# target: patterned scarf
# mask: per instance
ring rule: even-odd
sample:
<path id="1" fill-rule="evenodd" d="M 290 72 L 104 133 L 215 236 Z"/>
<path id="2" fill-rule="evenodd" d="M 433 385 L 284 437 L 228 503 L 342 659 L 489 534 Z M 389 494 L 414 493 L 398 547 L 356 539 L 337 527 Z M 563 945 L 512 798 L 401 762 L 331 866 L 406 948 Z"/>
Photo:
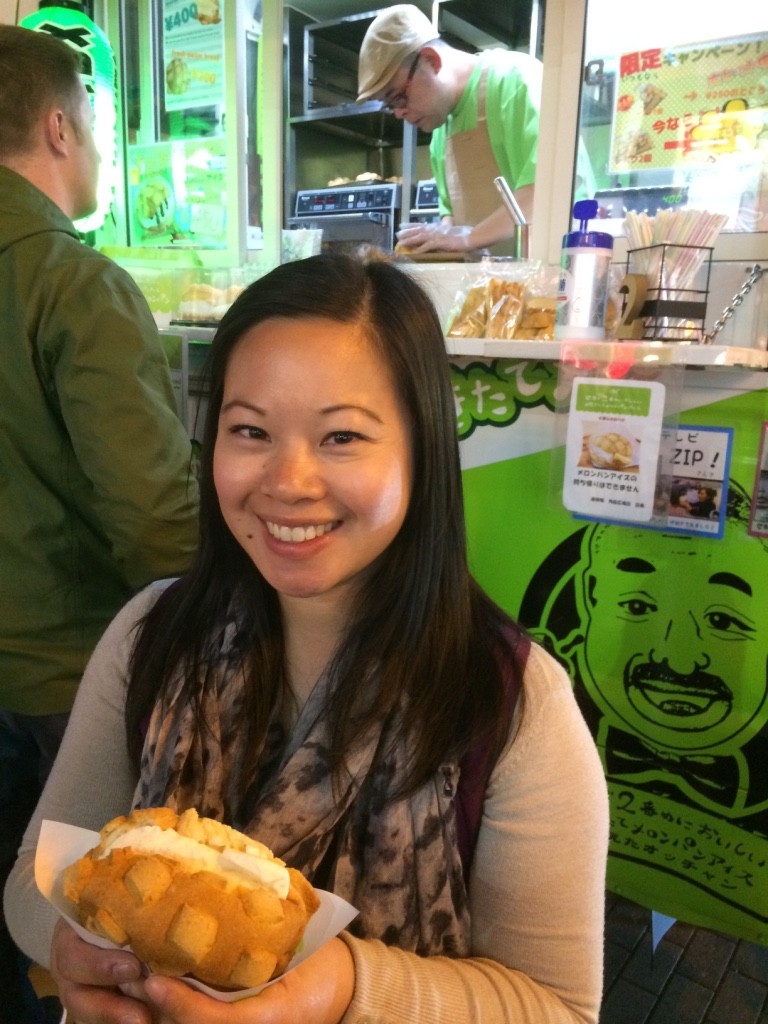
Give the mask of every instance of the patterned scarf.
<path id="1" fill-rule="evenodd" d="M 328 754 L 328 726 L 321 713 L 326 697 L 326 686 L 319 682 L 307 702 L 287 743 L 279 726 L 273 726 L 260 757 L 259 780 L 243 798 L 240 766 L 243 760 L 243 673 L 225 658 L 198 695 L 199 713 L 194 701 L 176 699 L 168 710 L 156 705 L 150 720 L 142 757 L 141 776 L 134 800 L 136 806 L 170 806 L 179 812 L 192 806 L 202 815 L 225 821 L 269 846 L 276 855 L 303 872 L 318 887 L 334 891 L 360 911 L 349 929 L 361 938 L 374 938 L 423 955 L 468 956 L 470 932 L 466 890 L 458 847 L 454 801 L 459 772 L 456 762 L 445 764 L 427 784 L 405 799 L 389 799 L 403 777 L 409 751 L 399 737 L 397 715 L 360 739 L 349 755 L 342 786 L 333 787 Z"/>

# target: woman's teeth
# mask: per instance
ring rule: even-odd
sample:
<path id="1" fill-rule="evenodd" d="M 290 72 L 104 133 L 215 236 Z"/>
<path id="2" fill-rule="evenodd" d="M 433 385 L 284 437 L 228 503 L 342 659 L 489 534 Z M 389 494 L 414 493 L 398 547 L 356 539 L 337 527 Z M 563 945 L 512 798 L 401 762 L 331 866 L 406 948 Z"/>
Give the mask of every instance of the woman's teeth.
<path id="1" fill-rule="evenodd" d="M 271 522 L 267 522 L 267 528 L 269 533 L 275 538 L 285 542 L 300 543 L 320 537 L 334 529 L 336 524 L 332 523 L 294 527 L 282 526 Z"/>

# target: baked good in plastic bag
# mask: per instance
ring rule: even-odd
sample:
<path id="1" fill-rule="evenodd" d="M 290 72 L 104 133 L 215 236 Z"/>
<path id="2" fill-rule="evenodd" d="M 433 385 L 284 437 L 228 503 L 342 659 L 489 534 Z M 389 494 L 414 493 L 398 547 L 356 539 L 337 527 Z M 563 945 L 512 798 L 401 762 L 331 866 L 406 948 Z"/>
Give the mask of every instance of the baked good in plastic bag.
<path id="1" fill-rule="evenodd" d="M 528 279 L 538 264 L 525 261 L 510 261 L 496 260 L 492 257 L 482 261 L 479 275 L 467 288 L 458 293 L 452 313 L 449 317 L 448 337 L 465 337 L 507 340 L 514 337 L 523 311 Z"/>
<path id="2" fill-rule="evenodd" d="M 488 283 L 488 317 L 485 338 L 508 340 L 514 337 L 522 314 L 526 287 L 524 280 L 513 280 L 491 277 Z"/>
<path id="3" fill-rule="evenodd" d="M 518 340 L 535 340 L 548 341 L 554 339 L 555 316 L 560 268 L 552 265 L 542 265 L 528 277 L 524 307 L 514 337 Z"/>
<path id="4" fill-rule="evenodd" d="M 462 301 L 458 314 L 453 318 L 447 333 L 449 337 L 484 337 L 488 318 L 487 284 L 486 280 L 481 278 L 468 288 Z"/>

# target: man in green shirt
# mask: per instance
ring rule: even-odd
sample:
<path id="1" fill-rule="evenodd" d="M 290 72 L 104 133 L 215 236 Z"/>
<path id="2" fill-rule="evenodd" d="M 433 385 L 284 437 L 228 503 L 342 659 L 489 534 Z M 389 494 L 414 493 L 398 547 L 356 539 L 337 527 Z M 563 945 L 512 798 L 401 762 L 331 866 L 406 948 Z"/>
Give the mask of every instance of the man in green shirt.
<path id="1" fill-rule="evenodd" d="M 380 99 L 394 115 L 431 134 L 430 158 L 439 193 L 440 224 L 407 226 L 398 235 L 401 244 L 416 252 L 485 249 L 513 236 L 516 227 L 493 183 L 499 175 L 506 180 L 526 221 L 532 220 L 541 97 L 542 63 L 527 54 L 498 48 L 472 54 L 451 46 L 437 35 L 428 18 L 414 5 L 400 4 L 382 11 L 369 26 L 360 50 L 358 100 Z"/>

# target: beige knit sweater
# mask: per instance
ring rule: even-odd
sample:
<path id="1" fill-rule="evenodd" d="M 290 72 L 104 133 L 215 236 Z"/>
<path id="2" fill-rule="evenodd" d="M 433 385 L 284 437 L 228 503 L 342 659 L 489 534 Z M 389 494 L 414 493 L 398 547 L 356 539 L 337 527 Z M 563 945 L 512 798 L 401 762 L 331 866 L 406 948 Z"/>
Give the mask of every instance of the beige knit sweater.
<path id="1" fill-rule="evenodd" d="M 607 791 L 596 749 L 576 704 L 568 678 L 554 660 L 534 644 L 525 673 L 523 714 L 490 778 L 470 881 L 473 957 L 463 960 L 424 957 L 343 934 L 352 952 L 356 970 L 355 994 L 342 1024 L 595 1024 L 598 1018 L 602 979 L 604 890 L 608 825 Z M 5 894 L 6 919 L 17 944 L 37 962 L 47 967 L 55 913 L 36 891 L 32 869 L 40 821 L 50 818 L 98 831 L 107 820 L 131 808 L 135 779 L 124 742 L 124 687 L 132 627 L 157 595 L 156 585 L 136 596 L 113 621 L 93 655 L 83 679 L 60 755 L 27 832 Z"/>

